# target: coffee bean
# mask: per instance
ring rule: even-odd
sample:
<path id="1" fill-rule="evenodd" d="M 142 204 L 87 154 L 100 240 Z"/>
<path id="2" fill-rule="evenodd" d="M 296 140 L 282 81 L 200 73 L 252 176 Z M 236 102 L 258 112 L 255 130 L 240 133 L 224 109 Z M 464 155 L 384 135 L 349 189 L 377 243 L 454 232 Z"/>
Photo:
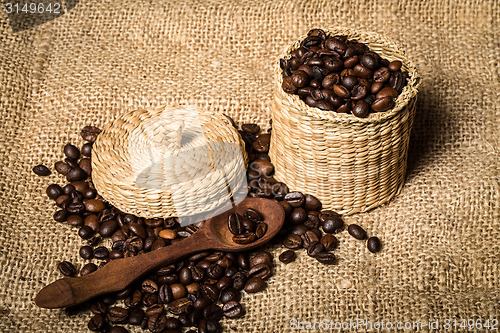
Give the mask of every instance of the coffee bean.
<path id="1" fill-rule="evenodd" d="M 291 76 L 283 77 L 282 88 L 286 93 L 292 94 L 296 92 L 298 87 L 293 84 L 293 80 Z"/>
<path id="2" fill-rule="evenodd" d="M 93 214 L 87 216 L 84 221 L 84 225 L 90 227 L 93 231 L 97 231 L 99 228 L 99 223 L 97 215 L 93 215 Z"/>
<path id="3" fill-rule="evenodd" d="M 295 251 L 291 250 L 286 250 L 279 256 L 279 260 L 284 263 L 287 264 L 292 262 L 296 259 L 296 255 Z"/>
<path id="4" fill-rule="evenodd" d="M 81 134 L 82 138 L 87 141 L 92 142 L 94 142 L 101 131 L 99 128 L 92 126 L 86 126 L 82 129 Z"/>
<path id="5" fill-rule="evenodd" d="M 338 85 L 334 85 L 333 90 L 333 91 L 338 97 L 343 98 L 349 98 L 350 96 L 349 90 L 345 87 L 337 84 Z"/>
<path id="6" fill-rule="evenodd" d="M 109 259 L 113 260 L 123 258 L 124 256 L 122 251 L 120 250 L 113 250 L 109 252 Z"/>
<path id="7" fill-rule="evenodd" d="M 48 186 L 46 190 L 46 193 L 48 197 L 55 200 L 56 199 L 63 194 L 63 190 L 62 189 L 59 185 L 55 184 L 52 184 Z"/>
<path id="8" fill-rule="evenodd" d="M 258 160 L 250 163 L 249 168 L 250 170 L 254 170 L 255 171 L 260 175 L 266 176 L 270 176 L 274 171 L 274 167 L 270 162 L 263 160 Z"/>
<path id="9" fill-rule="evenodd" d="M 104 315 L 107 313 L 108 309 L 107 305 L 103 302 L 102 301 L 98 301 L 92 304 L 91 303 L 90 309 L 93 314 L 97 314 Z"/>
<path id="10" fill-rule="evenodd" d="M 295 225 L 305 223 L 303 222 L 307 221 L 308 217 L 307 211 L 303 208 L 302 207 L 298 207 L 293 210 L 289 217 L 290 223 Z"/>
<path id="11" fill-rule="evenodd" d="M 389 80 L 391 73 L 387 67 L 382 67 L 373 73 L 373 81 L 383 83 Z"/>
<path id="12" fill-rule="evenodd" d="M 64 149 L 64 154 L 69 158 L 73 160 L 78 160 L 80 157 L 80 151 L 77 147 L 69 143 L 65 145 L 63 151 Z"/>
<path id="13" fill-rule="evenodd" d="M 182 326 L 182 324 L 180 320 L 176 318 L 172 317 L 168 317 L 170 318 L 167 318 L 166 326 L 167 330 L 179 330 Z"/>
<path id="14" fill-rule="evenodd" d="M 217 321 L 221 320 L 223 316 L 223 313 L 221 307 L 217 305 L 212 303 L 207 307 L 203 310 L 203 317 L 208 320 L 212 320 Z"/>
<path id="15" fill-rule="evenodd" d="M 51 172 L 45 165 L 39 164 L 41 165 L 34 166 L 32 170 L 36 175 L 41 176 L 47 176 L 51 174 Z"/>
<path id="16" fill-rule="evenodd" d="M 224 272 L 224 268 L 221 266 L 217 264 L 211 264 L 207 270 L 206 269 L 207 275 L 208 277 L 212 279 L 217 279 L 222 276 L 222 275 Z"/>
<path id="17" fill-rule="evenodd" d="M 128 318 L 128 310 L 124 308 L 116 306 L 109 308 L 109 310 L 107 316 L 108 320 L 113 323 L 126 323 Z"/>
<path id="18" fill-rule="evenodd" d="M 353 69 L 355 75 L 361 78 L 370 78 L 373 74 L 373 72 L 369 69 L 361 64 L 357 64 Z"/>
<path id="19" fill-rule="evenodd" d="M 82 246 L 79 251 L 80 256 L 84 259 L 86 259 L 88 260 L 93 258 L 93 251 L 92 247 L 88 246 Z"/>
<path id="20" fill-rule="evenodd" d="M 325 251 L 325 249 L 323 245 L 319 242 L 313 242 L 315 243 L 311 243 L 307 250 L 307 254 L 312 257 L 314 257 L 319 254 Z"/>
<path id="21" fill-rule="evenodd" d="M 273 257 L 270 252 L 266 251 L 258 251 L 250 260 L 250 267 L 253 267 L 261 264 L 265 264 L 269 266 L 273 266 Z"/>
<path id="22" fill-rule="evenodd" d="M 79 181 L 83 180 L 87 178 L 87 173 L 82 169 L 78 166 L 74 168 L 73 168 L 67 173 L 66 177 L 69 182 Z"/>
<path id="23" fill-rule="evenodd" d="M 63 209 L 61 210 L 59 210 L 54 213 L 53 218 L 56 222 L 63 222 L 67 220 L 68 214 L 67 210 Z"/>
<path id="24" fill-rule="evenodd" d="M 109 237 L 118 229 L 118 225 L 116 221 L 117 220 L 109 220 L 102 223 L 99 228 L 99 232 L 102 237 Z"/>
<path id="25" fill-rule="evenodd" d="M 78 201 L 76 202 L 70 203 L 67 208 L 68 213 L 73 214 L 81 214 L 85 211 L 85 207 L 83 203 Z"/>
<path id="26" fill-rule="evenodd" d="M 313 228 L 317 228 L 321 225 L 318 215 L 312 214 L 316 211 L 312 211 L 308 214 L 307 221 L 304 222 L 304 226 L 305 226 L 310 229 Z"/>
<path id="27" fill-rule="evenodd" d="M 83 276 L 87 275 L 97 270 L 97 266 L 93 263 L 89 263 L 85 265 L 84 265 L 80 271 L 80 275 Z"/>
<path id="28" fill-rule="evenodd" d="M 244 217 L 240 219 L 241 223 L 241 224 L 245 231 L 247 231 L 253 233 L 255 232 L 257 225 L 257 223 Z"/>
<path id="29" fill-rule="evenodd" d="M 147 328 L 153 333 L 161 333 L 165 331 L 166 330 L 167 320 L 166 316 L 162 314 L 157 314 L 148 318 Z"/>
<path id="30" fill-rule="evenodd" d="M 338 54 L 343 55 L 347 49 L 347 44 L 342 40 L 338 38 L 334 38 L 330 37 L 331 38 L 326 39 L 324 44 L 326 48 L 337 52 Z"/>
<path id="31" fill-rule="evenodd" d="M 104 210 L 105 208 L 105 206 L 103 202 L 99 200 L 94 199 L 90 199 L 85 202 L 85 209 L 90 212 L 97 213 L 98 213 Z"/>
<path id="32" fill-rule="evenodd" d="M 386 97 L 390 97 L 394 98 L 398 96 L 398 92 L 394 89 L 390 87 L 385 87 L 379 91 L 376 95 L 376 99 L 378 99 Z"/>
<path id="33" fill-rule="evenodd" d="M 256 124 L 243 124 L 242 127 L 241 127 L 244 132 L 249 133 L 255 135 L 257 135 L 260 131 L 260 126 Z"/>
<path id="34" fill-rule="evenodd" d="M 323 264 L 334 264 L 336 260 L 336 258 L 334 254 L 330 252 L 324 252 L 317 254 L 314 258 L 318 261 Z"/>
<path id="35" fill-rule="evenodd" d="M 322 227 L 324 232 L 327 233 L 336 233 L 340 231 L 343 227 L 344 226 L 344 222 L 340 216 L 329 216 L 328 218 L 324 218 Z"/>
<path id="36" fill-rule="evenodd" d="M 248 273 L 250 277 L 259 277 L 265 280 L 269 278 L 272 275 L 272 271 L 269 265 L 263 263 L 254 266 L 250 269 Z"/>
<path id="37" fill-rule="evenodd" d="M 64 262 L 60 262 L 58 266 L 59 271 L 65 276 L 75 276 L 77 272 L 76 269 L 72 263 L 67 261 L 62 261 Z"/>
<path id="38" fill-rule="evenodd" d="M 294 225 L 289 229 L 290 233 L 290 234 L 294 234 L 300 236 L 308 230 L 310 229 L 305 226 L 306 225 Z"/>
<path id="39" fill-rule="evenodd" d="M 219 291 L 215 286 L 208 284 L 206 284 L 201 286 L 201 294 L 206 298 L 210 300 L 216 302 L 219 297 Z"/>
<path id="40" fill-rule="evenodd" d="M 399 93 L 401 93 L 402 90 L 405 82 L 406 81 L 406 77 L 401 71 L 397 71 L 392 73 L 389 81 L 389 85 Z"/>
<path id="41" fill-rule="evenodd" d="M 245 210 L 244 215 L 246 218 L 255 222 L 261 222 L 264 220 L 262 214 L 258 211 L 252 208 L 249 208 Z"/>
<path id="42" fill-rule="evenodd" d="M 366 97 L 368 93 L 368 89 L 366 86 L 359 84 L 352 89 L 351 94 L 351 98 L 353 101 L 357 101 L 362 99 Z"/>
<path id="43" fill-rule="evenodd" d="M 391 108 L 394 104 L 394 99 L 391 97 L 385 97 L 375 100 L 371 106 L 371 109 L 376 112 L 379 112 L 387 110 Z"/>
<path id="44" fill-rule="evenodd" d="M 242 306 L 241 305 L 238 301 L 230 301 L 223 305 L 222 311 L 225 317 L 233 319 L 234 318 L 238 318 L 244 315 L 244 311 Z"/>
<path id="45" fill-rule="evenodd" d="M 319 242 L 319 238 L 312 230 L 308 230 L 301 236 L 303 243 L 304 248 L 308 249 L 309 247 L 315 243 Z"/>
<path id="46" fill-rule="evenodd" d="M 355 224 L 352 224 L 348 226 L 348 233 L 353 237 L 357 239 L 362 240 L 366 239 L 367 235 L 366 231 L 361 227 L 360 226 Z"/>
<path id="47" fill-rule="evenodd" d="M 178 299 L 171 302 L 167 304 L 168 311 L 172 313 L 173 314 L 178 315 L 192 311 L 193 305 L 192 301 L 187 298 L 188 297 L 184 297 L 179 299 Z"/>
<path id="48" fill-rule="evenodd" d="M 309 77 L 307 73 L 301 70 L 297 70 L 291 75 L 293 85 L 294 85 L 298 88 L 304 87 L 308 84 L 309 80 Z M 317 58 L 315 59 L 319 59 L 320 60 L 321 59 Z M 313 64 L 308 64 L 311 65 Z"/>
<path id="49" fill-rule="evenodd" d="M 370 106 L 365 100 L 362 100 L 358 101 L 352 110 L 352 114 L 357 117 L 362 118 L 366 117 L 369 114 Z"/>
<path id="50" fill-rule="evenodd" d="M 251 277 L 247 282 L 245 286 L 245 291 L 249 293 L 254 293 L 259 292 L 266 288 L 267 284 L 266 283 L 262 278 L 256 277 Z"/>
<path id="51" fill-rule="evenodd" d="M 104 246 L 100 246 L 94 250 L 94 257 L 97 259 L 104 259 L 108 258 L 109 254 L 109 250 L 105 247 Z"/>
<path id="52" fill-rule="evenodd" d="M 67 175 L 71 168 L 68 164 L 62 161 L 57 161 L 54 166 L 57 172 L 63 175 Z"/>
<path id="53" fill-rule="evenodd" d="M 88 325 L 87 325 L 89 330 L 97 332 L 102 331 L 104 330 L 106 326 L 106 322 L 103 316 L 99 314 L 97 314 L 92 317 L 88 323 Z"/>
<path id="54" fill-rule="evenodd" d="M 392 72 L 394 72 L 400 70 L 401 66 L 402 66 L 402 62 L 398 60 L 397 60 L 390 62 L 387 67 Z"/>
<path id="55" fill-rule="evenodd" d="M 163 304 L 154 304 L 146 309 L 145 313 L 147 317 L 150 317 L 154 315 L 160 315 L 164 313 L 164 308 Z"/>
<path id="56" fill-rule="evenodd" d="M 324 247 L 326 251 L 330 251 L 334 249 L 338 246 L 338 240 L 335 236 L 328 234 L 321 236 L 320 242 Z"/>
<path id="57" fill-rule="evenodd" d="M 143 310 L 139 308 L 131 308 L 129 312 L 128 323 L 131 325 L 140 325 L 144 318 L 145 318 L 145 314 Z"/>
<path id="58" fill-rule="evenodd" d="M 379 252 L 381 249 L 381 243 L 378 237 L 369 237 L 367 241 L 367 247 L 370 252 L 375 253 Z"/>
<path id="59" fill-rule="evenodd" d="M 174 299 L 170 286 L 169 286 L 165 284 L 160 287 L 159 292 L 158 298 L 160 303 L 165 304 L 167 304 L 173 301 Z"/>
<path id="60" fill-rule="evenodd" d="M 123 327 L 119 326 L 114 326 L 109 328 L 108 333 L 128 333 L 129 331 Z"/>
<path id="61" fill-rule="evenodd" d="M 305 197 L 305 208 L 310 211 L 317 211 L 321 210 L 322 205 L 320 201 L 315 196 L 308 194 L 306 194 Z"/>
<path id="62" fill-rule="evenodd" d="M 79 236 L 83 239 L 89 239 L 94 234 L 94 230 L 92 230 L 89 226 L 85 226 L 85 225 L 81 227 L 78 232 Z"/>
<path id="63" fill-rule="evenodd" d="M 257 240 L 257 236 L 253 233 L 243 233 L 245 234 L 241 234 L 233 236 L 232 239 L 236 244 L 249 244 Z"/>
<path id="64" fill-rule="evenodd" d="M 255 233 L 258 239 L 264 236 L 267 231 L 267 227 L 268 228 L 266 223 L 259 223 L 256 228 Z"/>
<path id="65" fill-rule="evenodd" d="M 233 276 L 233 287 L 238 290 L 242 290 L 245 286 L 246 282 L 247 282 L 248 278 L 246 274 L 240 271 Z"/>
<path id="66" fill-rule="evenodd" d="M 234 288 L 228 288 L 221 292 L 220 299 L 223 304 L 225 304 L 231 301 L 237 301 L 239 302 L 241 298 L 241 292 L 238 290 Z"/>
<path id="67" fill-rule="evenodd" d="M 86 142 L 88 143 L 83 144 L 81 149 L 81 153 L 83 156 L 90 157 L 91 155 L 92 148 L 93 144 L 90 142 Z"/>
<path id="68" fill-rule="evenodd" d="M 285 196 L 284 200 L 289 203 L 292 207 L 296 208 L 301 206 L 304 204 L 305 200 L 305 196 L 300 192 L 290 192 Z"/>
<path id="69" fill-rule="evenodd" d="M 88 158 L 82 158 L 78 163 L 79 167 L 86 172 L 87 175 L 90 175 L 92 171 L 91 162 L 92 161 Z"/>
<path id="70" fill-rule="evenodd" d="M 378 66 L 378 60 L 376 56 L 372 53 L 368 53 L 368 52 L 361 57 L 361 61 L 362 65 L 371 70 L 375 70 Z"/>
<path id="71" fill-rule="evenodd" d="M 343 77 L 341 81 L 342 85 L 349 90 L 351 90 L 354 86 L 358 84 L 359 81 L 357 77 L 349 75 L 348 75 L 344 77 Z"/>

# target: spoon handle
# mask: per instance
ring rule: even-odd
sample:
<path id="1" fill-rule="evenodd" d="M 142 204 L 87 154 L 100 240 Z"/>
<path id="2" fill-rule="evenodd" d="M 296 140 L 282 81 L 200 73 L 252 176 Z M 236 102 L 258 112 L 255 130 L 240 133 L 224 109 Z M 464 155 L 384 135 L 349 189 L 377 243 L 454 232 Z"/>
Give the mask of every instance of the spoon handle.
<path id="1" fill-rule="evenodd" d="M 125 289 L 130 284 L 142 276 L 155 269 L 168 264 L 182 257 L 201 251 L 213 248 L 214 244 L 206 237 L 206 233 L 202 232 L 198 232 L 193 235 L 183 240 L 157 250 L 136 256 L 113 260 L 93 273 L 81 277 L 67 278 L 60 279 L 44 287 L 38 294 L 35 299 L 35 303 L 40 307 L 47 308 L 57 308 L 74 306 L 100 295 Z"/>

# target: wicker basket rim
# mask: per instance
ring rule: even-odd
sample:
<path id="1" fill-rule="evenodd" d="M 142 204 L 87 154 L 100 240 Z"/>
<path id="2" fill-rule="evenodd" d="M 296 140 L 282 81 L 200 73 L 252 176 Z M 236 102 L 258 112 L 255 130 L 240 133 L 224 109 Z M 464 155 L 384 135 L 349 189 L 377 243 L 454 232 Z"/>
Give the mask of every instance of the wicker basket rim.
<path id="1" fill-rule="evenodd" d="M 380 34 L 359 29 L 354 29 L 343 27 L 336 27 L 332 28 L 321 28 L 328 36 L 339 35 L 343 35 L 369 45 L 377 41 L 402 55 L 398 59 L 402 61 L 403 67 L 407 69 L 410 77 L 401 94 L 397 97 L 394 107 L 387 111 L 381 112 L 371 113 L 365 118 L 360 118 L 350 114 L 322 110 L 315 107 L 311 107 L 304 103 L 298 95 L 285 93 L 281 87 L 283 80 L 282 71 L 280 67 L 280 59 L 286 59 L 290 58 L 290 53 L 299 46 L 302 41 L 307 37 L 307 34 L 302 35 L 292 44 L 287 46 L 284 51 L 280 54 L 274 66 L 275 80 L 277 92 L 292 99 L 295 104 L 300 106 L 299 111 L 307 116 L 318 119 L 332 122 L 347 123 L 381 123 L 393 117 L 400 112 L 417 93 L 421 83 L 421 79 L 414 64 L 407 58 L 404 49 L 397 43 L 387 38 Z"/>

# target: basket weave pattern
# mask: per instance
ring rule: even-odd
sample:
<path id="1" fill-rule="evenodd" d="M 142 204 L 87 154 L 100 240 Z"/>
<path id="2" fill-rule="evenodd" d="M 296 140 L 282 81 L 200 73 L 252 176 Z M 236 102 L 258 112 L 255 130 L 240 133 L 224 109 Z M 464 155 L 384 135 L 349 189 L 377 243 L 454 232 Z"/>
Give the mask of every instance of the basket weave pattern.
<path id="1" fill-rule="evenodd" d="M 120 210 L 146 218 L 184 216 L 206 212 L 216 208 L 229 199 L 228 188 L 234 190 L 244 185 L 237 171 L 244 175 L 247 159 L 242 139 L 227 117 L 221 114 L 199 114 L 199 120 L 201 127 L 197 133 L 194 129 L 185 130 L 181 137 L 183 123 L 186 119 L 185 115 L 172 111 L 180 108 L 171 106 L 144 109 L 126 113 L 105 127 L 94 144 L 92 155 L 93 183 L 102 196 Z"/>
<path id="2" fill-rule="evenodd" d="M 398 194 L 402 187 L 406 169 L 408 144 L 415 111 L 416 95 L 420 81 L 415 68 L 406 58 L 404 52 L 396 44 L 377 34 L 340 28 L 336 29 L 323 29 L 329 36 L 343 35 L 368 45 L 370 49 L 390 61 L 401 60 L 403 64 L 402 69 L 408 71 L 410 77 L 402 92 L 397 98 L 393 108 L 385 112 L 371 113 L 367 118 L 358 118 L 352 115 L 321 110 L 307 106 L 298 96 L 285 93 L 281 87 L 283 80 L 278 58 L 274 67 L 273 108 L 273 129 L 271 139 L 270 155 L 276 170 L 275 178 L 287 184 L 291 189 L 314 194 L 323 202 L 323 207 L 338 211 L 343 214 L 349 214 L 366 211 L 385 203 Z M 279 58 L 289 59 L 292 51 L 300 46 L 300 42 L 308 36 L 304 35 L 282 53 Z"/>

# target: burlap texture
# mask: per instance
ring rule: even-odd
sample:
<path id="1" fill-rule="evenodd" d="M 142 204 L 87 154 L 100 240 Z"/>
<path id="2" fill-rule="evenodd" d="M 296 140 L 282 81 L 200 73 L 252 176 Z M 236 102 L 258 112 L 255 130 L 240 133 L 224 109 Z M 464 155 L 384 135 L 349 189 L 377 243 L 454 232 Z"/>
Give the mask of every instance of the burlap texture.
<path id="1" fill-rule="evenodd" d="M 86 124 L 104 125 L 121 112 L 164 103 L 193 103 L 231 115 L 239 122 L 256 121 L 266 126 L 270 113 L 273 65 L 280 50 L 313 27 L 339 25 L 378 32 L 402 44 L 423 78 L 411 140 L 406 184 L 400 195 L 387 204 L 372 211 L 347 217 L 347 223 L 358 223 L 383 240 L 384 250 L 375 256 L 345 232 L 340 235 L 339 264 L 325 267 L 301 252 L 296 262 L 287 266 L 279 263 L 266 291 L 242 297 L 248 314 L 243 319 L 222 321 L 227 332 L 291 332 L 290 319 L 317 321 L 325 319 L 339 322 L 359 319 L 390 322 L 456 319 L 500 319 L 500 280 L 498 139 L 499 44 L 499 1 L 358 1 L 294 0 L 233 2 L 229 0 L 156 2 L 108 1 L 82 1 L 66 15 L 28 31 L 13 34 L 3 12 L 0 27 L 0 92 L 1 106 L 0 157 L 2 169 L 0 203 L 0 332 L 85 332 L 88 313 L 69 319 L 62 310 L 38 309 L 32 301 L 40 287 L 62 276 L 55 269 L 61 258 L 83 265 L 77 251 L 82 242 L 71 227 L 53 222 L 54 206 L 43 193 L 49 182 L 63 182 L 56 174 L 44 179 L 34 175 L 30 169 L 39 162 L 51 165 L 62 156 L 62 147 L 68 140 L 80 144 L 79 129 Z M 277 255 L 283 250 L 278 246 L 271 249 Z M 425 323 L 420 332 L 430 331 Z"/>

